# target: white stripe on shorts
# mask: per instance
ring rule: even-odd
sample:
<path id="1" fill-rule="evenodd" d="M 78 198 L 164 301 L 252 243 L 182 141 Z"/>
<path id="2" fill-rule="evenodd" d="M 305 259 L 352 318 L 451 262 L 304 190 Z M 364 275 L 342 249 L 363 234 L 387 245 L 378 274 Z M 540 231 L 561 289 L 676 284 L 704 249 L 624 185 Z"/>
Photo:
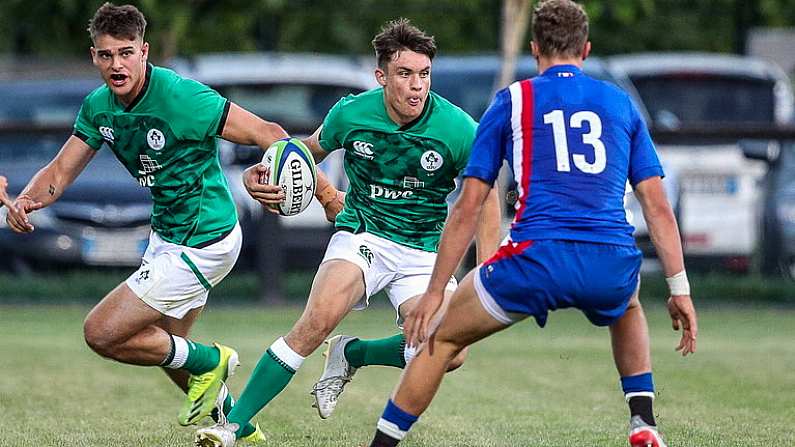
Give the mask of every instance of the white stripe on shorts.
<path id="1" fill-rule="evenodd" d="M 507 325 L 513 324 L 516 320 L 507 314 L 497 303 L 488 291 L 486 290 L 481 281 L 480 273 L 481 265 L 475 273 L 474 278 L 474 284 L 476 292 L 480 301 L 487 313 L 488 313 L 498 321 Z"/>

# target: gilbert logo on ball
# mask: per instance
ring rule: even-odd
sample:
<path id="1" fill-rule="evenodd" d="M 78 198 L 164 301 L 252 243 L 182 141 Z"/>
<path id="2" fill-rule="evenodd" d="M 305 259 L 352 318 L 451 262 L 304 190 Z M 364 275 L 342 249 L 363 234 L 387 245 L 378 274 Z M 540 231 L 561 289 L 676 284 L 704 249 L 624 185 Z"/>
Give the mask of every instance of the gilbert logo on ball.
<path id="1" fill-rule="evenodd" d="M 297 138 L 281 139 L 269 147 L 263 157 L 262 164 L 270 167 L 267 183 L 280 186 L 285 194 L 285 201 L 273 207 L 282 215 L 287 216 L 295 215 L 306 209 L 312 201 L 316 188 L 316 169 L 312 155 L 308 148 Z"/>

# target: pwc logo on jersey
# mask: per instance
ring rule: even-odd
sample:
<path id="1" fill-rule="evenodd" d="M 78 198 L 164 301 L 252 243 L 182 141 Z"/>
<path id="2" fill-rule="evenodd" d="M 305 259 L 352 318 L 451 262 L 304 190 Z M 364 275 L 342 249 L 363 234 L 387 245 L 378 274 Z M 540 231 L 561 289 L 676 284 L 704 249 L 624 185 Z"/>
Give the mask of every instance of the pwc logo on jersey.
<path id="1" fill-rule="evenodd" d="M 165 135 L 159 130 L 152 128 L 147 133 L 147 142 L 150 148 L 156 151 L 159 151 L 163 149 L 166 143 Z"/>
<path id="2" fill-rule="evenodd" d="M 437 171 L 443 165 L 444 161 L 441 155 L 437 152 L 433 150 L 429 150 L 424 152 L 420 158 L 420 163 L 423 169 L 429 172 Z"/>
<path id="3" fill-rule="evenodd" d="M 354 154 L 362 158 L 369 160 L 374 160 L 374 153 L 372 150 L 374 144 L 366 142 L 360 141 L 354 141 L 353 144 Z"/>
<path id="4" fill-rule="evenodd" d="M 104 140 L 109 144 L 113 144 L 115 141 L 114 133 L 112 128 L 105 126 L 100 126 L 98 130 Z"/>
<path id="5" fill-rule="evenodd" d="M 393 189 L 379 185 L 370 184 L 370 193 L 369 197 L 373 199 L 380 198 L 384 198 L 389 200 L 410 199 L 414 194 L 414 192 L 410 190 L 406 190 L 402 191 Z"/>
<path id="6" fill-rule="evenodd" d="M 145 154 L 138 155 L 141 168 L 138 172 L 139 176 L 137 179 L 141 187 L 151 187 L 155 185 L 155 177 L 153 174 L 163 167 L 158 162 L 158 161 Z"/>

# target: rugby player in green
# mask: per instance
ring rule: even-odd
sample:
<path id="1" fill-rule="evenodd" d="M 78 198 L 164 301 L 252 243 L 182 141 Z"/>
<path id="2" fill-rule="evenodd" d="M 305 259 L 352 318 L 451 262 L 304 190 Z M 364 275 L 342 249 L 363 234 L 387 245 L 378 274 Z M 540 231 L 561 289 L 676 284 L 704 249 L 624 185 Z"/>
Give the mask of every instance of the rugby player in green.
<path id="1" fill-rule="evenodd" d="M 331 151 L 341 148 L 345 151 L 344 166 L 350 182 L 343 209 L 336 218 L 336 232 L 316 273 L 305 311 L 288 334 L 274 342 L 262 356 L 226 422 L 197 431 L 196 445 L 230 447 L 242 434 L 241 428 L 274 397 L 284 389 L 306 357 L 316 350 L 351 310 L 366 308 L 370 296 L 383 289 L 398 313 L 398 323 L 411 310 L 428 285 L 442 228 L 447 214 L 446 198 L 455 187 L 455 179 L 467 163 L 477 124 L 469 115 L 430 90 L 431 63 L 436 51 L 433 39 L 403 19 L 388 23 L 373 41 L 378 63 L 374 76 L 382 87 L 358 95 L 342 98 L 328 113 L 321 128 L 304 141 L 319 162 Z M 333 411 L 340 393 L 357 368 L 367 365 L 381 365 L 402 368 L 413 357 L 402 333 L 385 339 L 364 340 L 342 335 L 329 339 L 325 371 L 313 389 L 320 418 L 327 418 Z M 499 240 L 499 209 L 496 192 L 492 192 L 491 205 L 483 215 L 478 236 L 478 257 L 482 260 L 497 248 Z M 253 166 L 244 173 L 245 186 L 256 200 L 268 198 L 256 179 L 264 168 Z M 324 203 L 340 199 L 334 187 L 319 187 L 318 198 Z M 450 295 L 457 283 L 451 276 L 447 288 Z M 462 354 L 449 369 L 459 367 L 464 359 Z"/>
<path id="2" fill-rule="evenodd" d="M 101 300 L 87 316 L 84 326 L 85 339 L 90 348 L 103 357 L 134 365 L 162 367 L 172 380 L 189 395 L 178 417 L 180 425 L 192 424 L 212 412 L 215 421 L 223 421 L 233 402 L 223 382 L 237 364 L 237 354 L 229 347 L 204 345 L 185 339 L 206 301 L 209 291 L 229 273 L 236 261 L 242 244 L 235 206 L 219 162 L 217 136 L 236 143 L 266 147 L 288 134 L 277 124 L 266 122 L 236 105 L 207 86 L 147 62 L 149 46 L 144 40 L 146 21 L 142 13 L 131 5 L 117 6 L 106 3 L 97 10 L 88 28 L 92 39 L 91 56 L 105 83 L 87 96 L 75 121 L 74 132 L 53 160 L 34 176 L 9 210 L 7 221 L 13 230 L 24 233 L 34 231 L 27 214 L 55 202 L 105 144 L 143 187 L 149 188 L 153 201 L 151 237 L 140 268 Z M 279 187 L 262 186 L 271 204 L 284 199 Z M 263 439 L 262 432 L 249 424 L 244 427 L 243 438 L 254 441 Z"/>

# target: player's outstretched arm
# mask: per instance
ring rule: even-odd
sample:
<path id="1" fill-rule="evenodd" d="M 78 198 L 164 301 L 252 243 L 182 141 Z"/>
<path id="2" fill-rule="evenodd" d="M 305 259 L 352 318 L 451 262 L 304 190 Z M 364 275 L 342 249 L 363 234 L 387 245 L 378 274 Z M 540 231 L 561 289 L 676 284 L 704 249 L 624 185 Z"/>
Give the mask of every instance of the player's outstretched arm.
<path id="1" fill-rule="evenodd" d="M 0 175 L 0 206 L 12 207 L 12 203 L 7 193 L 7 189 L 8 183 L 6 177 Z"/>
<path id="2" fill-rule="evenodd" d="M 289 137 L 287 133 L 279 124 L 265 120 L 235 104 L 231 102 L 226 122 L 221 137 L 236 144 L 251 145 L 257 145 L 264 151 L 278 140 Z M 284 195 L 278 185 L 270 185 L 261 180 L 265 174 L 265 167 L 260 164 L 256 164 L 245 170 L 242 177 L 244 186 L 251 197 L 264 205 L 278 204 L 284 200 Z M 277 213 L 274 208 L 266 206 L 267 210 Z"/>
<path id="3" fill-rule="evenodd" d="M 56 201 L 84 168 L 97 152 L 76 136 L 71 136 L 65 143 L 60 151 L 50 163 L 38 171 L 9 208 L 7 218 L 7 223 L 12 230 L 22 233 L 31 232 L 35 229 L 29 222 L 28 213 L 45 207 Z"/>
<path id="4" fill-rule="evenodd" d="M 344 207 L 345 193 L 338 190 L 330 183 L 325 175 L 321 170 L 317 170 L 317 186 L 315 196 L 323 207 L 325 211 L 326 219 L 330 222 L 334 222 L 337 215 Z M 322 125 L 310 136 L 302 140 L 313 155 L 316 163 L 320 163 L 328 154 L 328 151 L 324 150 L 319 142 L 320 134 L 322 130 Z"/>
<path id="5" fill-rule="evenodd" d="M 279 124 L 264 120 L 252 113 L 231 102 L 225 125 L 221 135 L 224 139 L 238 144 L 249 145 L 257 145 L 264 151 L 276 141 L 280 139 L 290 137 L 287 133 Z"/>
<path id="6" fill-rule="evenodd" d="M 635 187 L 635 193 L 641 205 L 651 238 L 661 262 L 671 293 L 667 304 L 674 331 L 682 328 L 682 337 L 677 348 L 684 355 L 696 352 L 696 339 L 698 331 L 696 313 L 690 295 L 690 290 L 684 266 L 683 254 L 680 235 L 675 216 L 666 196 L 661 177 L 652 177 L 639 182 Z"/>
<path id="7" fill-rule="evenodd" d="M 471 242 L 478 226 L 478 220 L 472 217 L 480 215 L 484 202 L 492 189 L 491 185 L 477 178 L 469 177 L 464 180 L 461 194 L 453 207 L 444 228 L 441 238 L 437 257 L 427 291 L 420 299 L 408 315 L 404 324 L 404 331 L 408 346 L 416 346 L 432 337 L 428 330 L 430 324 L 444 300 L 444 290 L 449 280 L 454 273 Z"/>
<path id="8" fill-rule="evenodd" d="M 491 257 L 496 251 L 499 246 L 501 238 L 501 210 L 498 189 L 496 184 L 490 191 L 483 205 L 478 224 L 475 237 L 476 241 L 477 259 L 477 263 L 482 263 Z"/>

